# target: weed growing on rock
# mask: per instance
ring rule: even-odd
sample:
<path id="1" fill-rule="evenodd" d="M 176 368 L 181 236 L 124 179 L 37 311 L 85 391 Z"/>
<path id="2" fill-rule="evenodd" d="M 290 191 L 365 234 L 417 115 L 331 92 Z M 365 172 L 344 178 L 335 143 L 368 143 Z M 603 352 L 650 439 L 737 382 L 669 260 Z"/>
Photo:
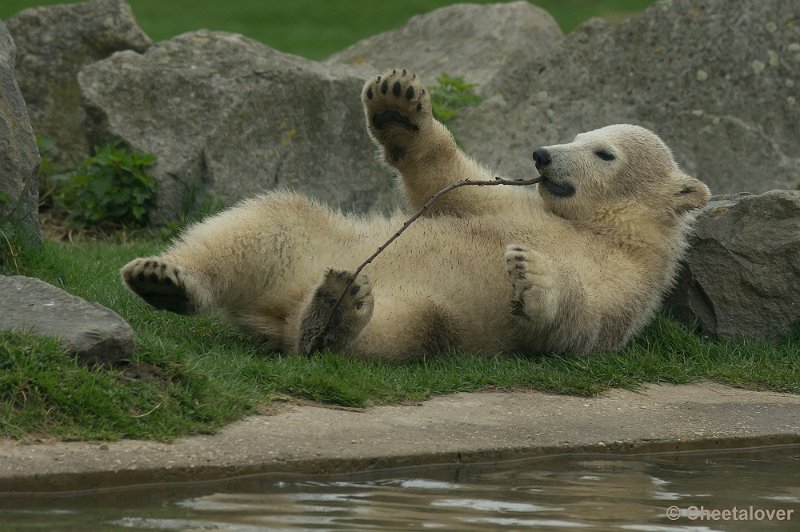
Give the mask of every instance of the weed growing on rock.
<path id="1" fill-rule="evenodd" d="M 481 101 L 481 97 L 474 93 L 473 89 L 475 85 L 467 82 L 461 78 L 451 76 L 443 72 L 437 79 L 438 85 L 429 87 L 431 98 L 432 110 L 435 118 L 443 123 L 450 121 L 458 115 L 461 109 L 465 107 L 478 105 Z"/>

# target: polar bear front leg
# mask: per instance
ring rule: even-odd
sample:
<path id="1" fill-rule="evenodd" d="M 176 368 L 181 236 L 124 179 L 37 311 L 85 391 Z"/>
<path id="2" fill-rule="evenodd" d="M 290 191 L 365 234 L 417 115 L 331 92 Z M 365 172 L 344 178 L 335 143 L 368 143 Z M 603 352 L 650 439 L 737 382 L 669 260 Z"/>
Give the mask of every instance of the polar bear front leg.
<path id="1" fill-rule="evenodd" d="M 587 353 L 596 351 L 599 331 L 603 321 L 581 277 L 571 267 L 545 254 L 520 245 L 511 245 L 506 248 L 505 258 L 508 276 L 514 290 L 511 313 L 523 317 L 533 328 L 543 334 L 535 339 L 532 348 L 547 352 Z"/>
<path id="2" fill-rule="evenodd" d="M 302 314 L 298 338 L 297 353 L 307 355 L 325 349 L 340 350 L 346 347 L 361 332 L 372 316 L 373 308 L 373 300 L 370 283 L 366 275 L 360 274 L 347 289 L 347 282 L 353 273 L 344 271 L 328 270 L 323 280 L 313 293 Z"/>
<path id="3" fill-rule="evenodd" d="M 418 209 L 434 194 L 443 188 L 461 180 L 492 180 L 491 174 L 463 153 L 446 127 L 433 117 L 430 94 L 415 75 L 405 69 L 395 69 L 384 73 L 366 82 L 362 90 L 362 98 L 370 135 L 383 152 L 385 162 L 400 172 L 409 204 L 414 210 Z M 470 187 L 462 187 L 440 198 L 430 209 L 429 213 L 464 215 L 482 213 L 491 207 L 487 192 L 477 193 Z"/>
<path id="4" fill-rule="evenodd" d="M 552 259 L 543 254 L 518 245 L 508 245 L 505 254 L 508 277 L 514 289 L 515 296 L 512 302 L 512 314 L 524 316 L 543 324 L 549 324 L 555 321 L 558 317 L 561 304 L 562 289 L 559 284 L 555 266 Z"/>

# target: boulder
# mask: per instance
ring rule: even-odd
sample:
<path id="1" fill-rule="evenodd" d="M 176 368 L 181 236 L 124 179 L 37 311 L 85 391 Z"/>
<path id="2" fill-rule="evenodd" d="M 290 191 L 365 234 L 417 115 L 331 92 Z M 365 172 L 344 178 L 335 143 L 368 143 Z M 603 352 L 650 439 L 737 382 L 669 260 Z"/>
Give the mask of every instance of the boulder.
<path id="1" fill-rule="evenodd" d="M 82 129 L 83 117 L 77 80 L 78 71 L 85 65 L 106 57 L 119 50 L 144 51 L 151 43 L 149 37 L 137 26 L 132 12 L 125 0 L 94 0 L 84 3 L 47 6 L 23 10 L 6 22 L 17 45 L 16 69 L 18 81 L 36 133 L 54 139 L 57 149 L 54 156 L 58 163 L 71 165 L 87 156 L 92 147 L 87 145 Z"/>
<path id="2" fill-rule="evenodd" d="M 0 330 L 30 330 L 37 334 L 57 338 L 65 349 L 83 362 L 108 364 L 127 357 L 136 351 L 132 329 L 120 316 L 99 304 L 87 302 L 41 280 L 20 276 L 0 276 Z"/>
<path id="3" fill-rule="evenodd" d="M 800 191 L 770 191 L 759 195 L 742 194 L 715 197 L 699 214 L 687 259 L 677 286 L 667 300 L 667 309 L 688 325 L 698 324 L 702 333 L 715 337 L 739 337 L 776 339 L 789 333 L 800 320 L 800 212 Z"/>
<path id="4" fill-rule="evenodd" d="M 535 146 L 571 141 L 576 133 L 615 123 L 632 122 L 654 130 L 671 147 L 683 169 L 708 183 L 713 193 L 762 192 L 773 189 L 796 189 L 800 181 L 800 135 L 796 134 L 800 118 L 800 26 L 797 0 L 766 0 L 759 2 L 720 0 L 670 0 L 657 2 L 641 14 L 615 27 L 595 18 L 574 30 L 555 53 L 548 54 L 545 60 L 511 65 L 494 95 L 475 108 L 466 108 L 454 122 L 464 147 L 481 160 L 512 176 L 525 177 L 534 172 L 530 155 Z"/>
<path id="5" fill-rule="evenodd" d="M 468 82 L 477 84 L 476 91 L 482 95 L 493 95 L 499 81 L 519 64 L 531 64 L 552 54 L 564 38 L 556 21 L 545 11 L 525 1 L 488 5 L 458 4 L 442 8 L 412 18 L 401 28 L 367 38 L 328 58 L 327 64 L 369 64 L 379 71 L 400 67 L 410 68 L 427 84 L 435 84 L 437 77 L 443 73 L 462 78 Z"/>
<path id="6" fill-rule="evenodd" d="M 96 143 L 117 139 L 136 149 L 157 155 L 157 164 L 149 171 L 160 183 L 153 220 L 159 224 L 175 218 L 188 207 L 213 196 L 228 203 L 277 187 L 289 187 L 350 210 L 363 211 L 377 205 L 384 205 L 395 195 L 392 176 L 376 159 L 374 148 L 366 132 L 359 91 L 372 70 L 364 67 L 328 66 L 276 51 L 243 36 L 221 32 L 199 31 L 153 45 L 143 55 L 127 50 L 85 67 L 78 75 L 90 138 Z"/>
<path id="7" fill-rule="evenodd" d="M 40 160 L 35 139 L 23 99 L 15 78 L 15 45 L 5 25 L 0 20 L 0 230 L 12 229 L 18 231 L 21 237 L 30 244 L 37 245 L 41 243 L 41 233 L 37 217 L 38 207 L 38 184 L 37 173 Z M 0 246 L 6 247 L 6 243 L 0 239 Z"/>

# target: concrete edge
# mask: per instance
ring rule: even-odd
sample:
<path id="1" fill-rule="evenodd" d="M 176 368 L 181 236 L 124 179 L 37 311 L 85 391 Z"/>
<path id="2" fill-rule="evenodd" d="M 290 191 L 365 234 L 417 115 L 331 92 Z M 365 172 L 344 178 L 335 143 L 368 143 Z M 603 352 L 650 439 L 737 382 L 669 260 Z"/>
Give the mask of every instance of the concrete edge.
<path id="1" fill-rule="evenodd" d="M 591 445 L 565 445 L 545 447 L 511 447 L 503 449 L 388 456 L 374 456 L 355 459 L 335 459 L 325 458 L 251 464 L 169 468 L 164 466 L 138 470 L 96 471 L 81 473 L 58 473 L 0 478 L 0 499 L 35 495 L 42 496 L 55 494 L 106 491 L 141 488 L 151 485 L 159 486 L 211 482 L 263 475 L 329 475 L 354 474 L 413 467 L 463 465 L 584 454 L 633 455 L 705 451 L 738 450 L 746 448 L 800 445 L 800 435 L 775 434 L 751 437 L 680 439 L 599 443 Z"/>

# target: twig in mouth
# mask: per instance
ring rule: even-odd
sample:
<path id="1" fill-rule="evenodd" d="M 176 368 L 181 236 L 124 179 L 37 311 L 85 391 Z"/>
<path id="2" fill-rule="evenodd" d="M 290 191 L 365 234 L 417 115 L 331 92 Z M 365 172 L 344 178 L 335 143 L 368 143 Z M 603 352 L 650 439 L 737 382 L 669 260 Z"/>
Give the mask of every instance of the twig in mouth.
<path id="1" fill-rule="evenodd" d="M 333 317 L 341 302 L 355 280 L 364 268 L 369 264 L 395 240 L 415 221 L 427 211 L 439 197 L 451 191 L 464 186 L 493 186 L 497 185 L 528 186 L 541 182 L 545 178 L 539 177 L 527 180 L 510 180 L 497 177 L 493 180 L 473 180 L 465 179 L 452 184 L 436 192 L 387 240 L 369 257 L 359 265 L 349 278 L 342 293 L 332 308 L 328 321 L 319 336 L 324 338 L 331 324 Z"/>

